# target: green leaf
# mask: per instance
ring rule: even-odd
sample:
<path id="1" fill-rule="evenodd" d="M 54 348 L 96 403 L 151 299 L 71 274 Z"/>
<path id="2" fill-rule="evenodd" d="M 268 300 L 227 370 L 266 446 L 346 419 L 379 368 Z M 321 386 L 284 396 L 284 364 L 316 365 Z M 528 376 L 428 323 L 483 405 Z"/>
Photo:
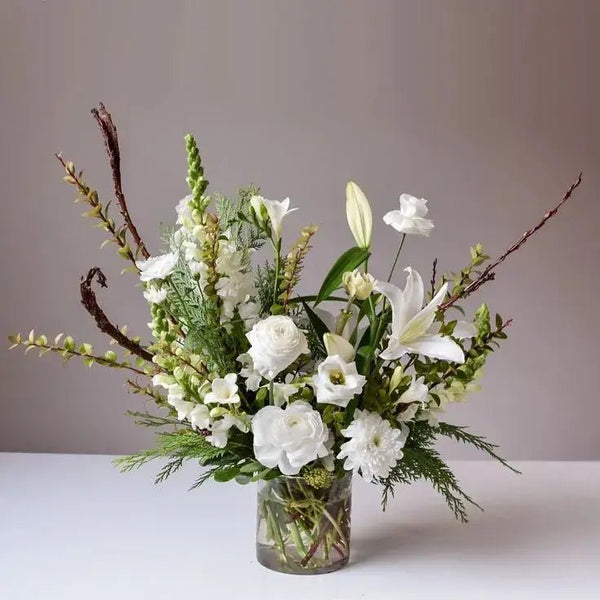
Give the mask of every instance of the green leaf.
<path id="1" fill-rule="evenodd" d="M 306 313 L 318 337 L 319 341 L 319 345 L 323 347 L 324 344 L 323 339 L 324 334 L 329 332 L 329 330 L 325 323 L 322 320 L 307 304 L 303 302 L 303 306 Z"/>
<path id="2" fill-rule="evenodd" d="M 235 478 L 240 472 L 240 468 L 236 465 L 234 466 L 221 468 L 214 470 L 213 477 L 216 482 L 226 482 L 231 480 Z"/>
<path id="3" fill-rule="evenodd" d="M 260 470 L 264 469 L 264 466 L 260 463 L 256 461 L 252 461 L 252 462 L 245 464 L 239 468 L 239 472 L 242 473 L 253 473 Z"/>
<path id="4" fill-rule="evenodd" d="M 343 274 L 347 271 L 351 271 L 355 269 L 359 266 L 369 257 L 370 253 L 367 249 L 357 247 L 353 247 L 343 253 L 333 265 L 326 277 L 317 296 L 316 303 L 317 304 L 327 299 L 341 284 Z"/>

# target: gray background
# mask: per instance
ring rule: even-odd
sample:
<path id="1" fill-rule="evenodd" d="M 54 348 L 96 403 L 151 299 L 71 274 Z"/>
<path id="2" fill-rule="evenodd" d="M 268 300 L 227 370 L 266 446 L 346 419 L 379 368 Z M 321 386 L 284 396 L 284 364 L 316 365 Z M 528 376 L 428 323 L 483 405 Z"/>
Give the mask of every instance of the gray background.
<path id="1" fill-rule="evenodd" d="M 411 239 L 402 260 L 428 275 L 432 259 L 437 256 L 442 269 L 460 268 L 468 259 L 468 245 L 480 241 L 495 256 L 552 207 L 581 169 L 586 173 L 583 188 L 557 219 L 500 269 L 498 280 L 483 289 L 473 303 L 486 299 L 504 315 L 516 319 L 504 350 L 491 358 L 481 393 L 451 411 L 450 417 L 503 444 L 507 456 L 525 459 L 600 459 L 598 338 L 599 170 L 598 76 L 600 5 L 597 1 L 351 1 L 89 2 L 4 0 L 0 7 L 1 154 L 0 329 L 3 334 L 35 327 L 49 335 L 64 331 L 104 349 L 103 341 L 79 304 L 78 280 L 92 264 L 104 268 L 111 286 L 101 296 L 108 313 L 146 337 L 147 307 L 132 275 L 119 276 L 122 261 L 109 249 L 97 250 L 104 236 L 83 219 L 52 153 L 58 149 L 75 160 L 106 201 L 112 191 L 99 134 L 88 110 L 101 99 L 115 115 L 121 136 L 125 184 L 131 211 L 151 250 L 159 248 L 159 222 L 174 221 L 174 203 L 186 194 L 183 136 L 188 130 L 197 134 L 212 187 L 228 193 L 251 181 L 261 185 L 266 198 L 290 197 L 302 209 L 286 222 L 289 243 L 304 222 L 322 224 L 304 280 L 305 290 L 317 286 L 335 256 L 352 243 L 344 218 L 344 185 L 352 177 L 367 191 L 376 215 L 375 273 L 386 273 L 399 236 L 379 220 L 403 191 L 428 198 L 436 228 L 430 239 Z M 70 364 L 64 369 L 56 356 L 37 358 L 6 350 L 0 349 L 0 450 L 66 452 L 124 452 L 143 447 L 152 440 L 123 414 L 144 402 L 124 390 L 121 372 Z M 449 456 L 461 456 L 461 448 L 451 448 Z"/>

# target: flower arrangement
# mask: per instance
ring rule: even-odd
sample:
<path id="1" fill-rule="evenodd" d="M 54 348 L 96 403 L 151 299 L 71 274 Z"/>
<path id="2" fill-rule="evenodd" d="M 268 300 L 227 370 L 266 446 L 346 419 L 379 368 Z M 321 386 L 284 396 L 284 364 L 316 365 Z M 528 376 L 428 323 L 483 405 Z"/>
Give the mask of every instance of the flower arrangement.
<path id="1" fill-rule="evenodd" d="M 425 200 L 402 193 L 399 208 L 388 212 L 382 220 L 399 233 L 398 251 L 387 272 L 370 264 L 373 223 L 369 202 L 357 183 L 346 186 L 346 218 L 355 243 L 332 265 L 316 295 L 298 295 L 296 290 L 317 226 L 303 226 L 298 239 L 288 248 L 282 241 L 282 220 L 294 211 L 289 200 L 267 200 L 253 187 L 240 190 L 237 200 L 210 193 L 194 137 L 186 136 L 189 194 L 176 205 L 176 227 L 165 232 L 165 252 L 151 255 L 131 219 L 122 189 L 119 144 L 113 119 L 102 104 L 92 112 L 104 136 L 122 222 L 118 223 L 72 162 L 57 155 L 66 172 L 65 179 L 89 207 L 84 216 L 95 220 L 117 251 L 138 278 L 151 315 L 149 343 L 114 325 L 98 303 L 93 283 L 107 288 L 107 279 L 99 268 L 92 268 L 80 283 L 82 303 L 101 330 L 124 351 L 96 353 L 91 345 L 60 334 L 50 342 L 45 335 L 9 336 L 13 346 L 60 354 L 66 362 L 79 357 L 85 364 L 119 368 L 129 373 L 127 384 L 133 393 L 151 397 L 157 410 L 131 412 L 140 425 L 159 428 L 156 447 L 115 461 L 125 472 L 157 458 L 166 460 L 155 480 L 163 481 L 190 459 L 202 465 L 193 489 L 210 478 L 218 481 L 259 482 L 259 560 L 279 570 L 322 572 L 344 565 L 349 553 L 349 484 L 351 472 L 381 486 L 384 507 L 398 485 L 426 478 L 444 498 L 458 519 L 467 521 L 466 505 L 476 503 L 466 494 L 433 445 L 438 437 L 446 437 L 471 445 L 510 468 L 486 439 L 443 420 L 444 408 L 476 390 L 488 356 L 505 337 L 510 322 L 482 304 L 469 319 L 458 304 L 495 276 L 496 268 L 553 216 L 581 182 L 581 174 L 556 207 L 495 261 L 490 259 L 479 244 L 471 248 L 469 265 L 458 271 L 437 275 L 437 260 L 427 286 L 419 273 L 407 265 L 402 288 L 394 282 L 403 245 L 412 236 L 429 236 L 434 227 Z M 261 266 L 252 263 L 253 254 L 264 245 L 272 248 L 272 259 Z"/>

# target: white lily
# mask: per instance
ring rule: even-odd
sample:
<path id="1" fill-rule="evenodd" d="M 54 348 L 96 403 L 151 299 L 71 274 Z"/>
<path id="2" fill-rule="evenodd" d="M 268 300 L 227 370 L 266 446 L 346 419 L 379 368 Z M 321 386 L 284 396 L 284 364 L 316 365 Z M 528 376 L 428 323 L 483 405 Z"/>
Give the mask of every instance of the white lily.
<path id="1" fill-rule="evenodd" d="M 369 202 L 364 193 L 358 185 L 351 181 L 346 185 L 346 212 L 348 224 L 358 247 L 363 248 L 368 248 L 371 242 L 372 226 L 372 213 Z"/>
<path id="2" fill-rule="evenodd" d="M 436 311 L 446 295 L 448 286 L 446 282 L 426 307 L 422 308 L 424 293 L 423 281 L 418 272 L 409 267 L 405 269 L 408 274 L 404 291 L 392 284 L 378 281 L 375 286 L 375 290 L 383 294 L 389 299 L 392 309 L 392 329 L 387 348 L 379 355 L 385 360 L 395 360 L 407 353 L 414 353 L 426 356 L 460 363 L 464 362 L 464 353 L 460 346 L 450 338 L 437 334 L 433 334 L 429 331 L 434 321 Z"/>
<path id="3" fill-rule="evenodd" d="M 343 337 L 334 333 L 327 332 L 323 336 L 323 340 L 328 356 L 339 355 L 344 361 L 349 363 L 353 361 L 355 357 L 355 351 L 353 345 Z"/>
<path id="4" fill-rule="evenodd" d="M 282 201 L 269 200 L 259 196 L 253 196 L 250 201 L 251 205 L 260 221 L 265 221 L 263 207 L 267 215 L 271 225 L 271 229 L 276 242 L 281 238 L 282 230 L 282 222 L 284 217 L 288 214 L 299 209 L 297 208 L 289 209 L 290 199 L 287 198 Z"/>

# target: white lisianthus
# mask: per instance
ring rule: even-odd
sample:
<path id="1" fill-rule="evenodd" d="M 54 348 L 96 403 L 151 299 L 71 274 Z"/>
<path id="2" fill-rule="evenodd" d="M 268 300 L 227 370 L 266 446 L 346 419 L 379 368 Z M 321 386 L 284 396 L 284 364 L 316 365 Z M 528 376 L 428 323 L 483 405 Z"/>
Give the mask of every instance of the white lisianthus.
<path id="1" fill-rule="evenodd" d="M 368 248 L 371 242 L 372 228 L 372 213 L 369 202 L 362 190 L 357 184 L 351 181 L 346 185 L 346 214 L 349 227 L 358 247 L 363 248 Z"/>
<path id="2" fill-rule="evenodd" d="M 167 289 L 163 287 L 164 288 L 159 288 L 152 286 L 143 292 L 144 298 L 151 304 L 160 304 L 166 300 L 167 296 Z"/>
<path id="3" fill-rule="evenodd" d="M 246 380 L 246 388 L 251 391 L 256 391 L 260 386 L 262 379 L 262 375 L 254 369 L 254 365 L 251 357 L 248 353 L 243 353 L 237 357 L 237 361 L 241 363 L 243 368 L 240 371 L 240 376 Z"/>
<path id="4" fill-rule="evenodd" d="M 298 209 L 297 208 L 289 209 L 290 198 L 281 201 L 267 200 L 261 196 L 252 196 L 250 202 L 253 209 L 259 222 L 264 223 L 268 220 L 270 223 L 273 236 L 276 241 L 281 238 L 283 218 L 288 214 Z"/>
<path id="5" fill-rule="evenodd" d="M 140 271 L 140 277 L 141 281 L 146 282 L 158 279 L 163 279 L 169 276 L 174 270 L 178 261 L 178 254 L 173 252 L 154 257 L 151 257 L 146 260 L 136 262 L 136 265 Z"/>
<path id="6" fill-rule="evenodd" d="M 387 348 L 381 352 L 380 357 L 385 360 L 395 360 L 407 353 L 414 353 L 438 359 L 464 363 L 464 354 L 462 348 L 451 338 L 430 332 L 438 308 L 447 293 L 448 283 L 444 284 L 426 307 L 422 308 L 424 296 L 424 287 L 420 274 L 409 267 L 405 270 L 408 274 L 405 289 L 401 290 L 393 284 L 378 281 L 374 289 L 383 294 L 389 299 L 392 309 L 392 319 L 391 332 Z"/>
<path id="7" fill-rule="evenodd" d="M 369 482 L 374 478 L 384 478 L 388 476 L 391 470 L 403 456 L 402 450 L 408 434 L 408 428 L 399 429 L 391 426 L 390 422 L 373 412 L 355 410 L 354 419 L 348 427 L 340 432 L 350 440 L 341 445 L 341 450 L 337 457 L 339 460 L 345 459 L 344 468 L 348 470 L 360 470 L 362 477 Z"/>
<path id="8" fill-rule="evenodd" d="M 361 392 L 366 381 L 366 378 L 358 373 L 354 362 L 350 363 L 345 362 L 339 355 L 328 356 L 323 362 L 318 365 L 317 373 L 313 378 L 313 384 L 315 391 L 317 402 L 322 403 L 333 404 L 345 408 L 353 397 Z"/>
<path id="9" fill-rule="evenodd" d="M 355 357 L 355 351 L 353 345 L 343 337 L 334 333 L 327 332 L 323 336 L 323 340 L 328 356 L 339 355 L 344 361 L 348 363 L 353 361 Z"/>
<path id="10" fill-rule="evenodd" d="M 375 282 L 375 279 L 370 274 L 361 272 L 357 268 L 353 271 L 348 271 L 343 274 L 342 281 L 345 291 L 351 298 L 355 298 L 359 300 L 365 300 L 372 293 Z"/>
<path id="11" fill-rule="evenodd" d="M 238 387 L 236 383 L 237 377 L 236 373 L 229 373 L 223 378 L 217 378 L 212 381 L 211 390 L 204 398 L 204 402 L 207 404 L 236 404 L 240 402 L 240 398 L 238 392 Z"/>
<path id="12" fill-rule="evenodd" d="M 408 194 L 402 194 L 399 199 L 400 203 L 400 209 L 388 212 L 383 218 L 384 222 L 400 232 L 409 235 L 413 234 L 428 237 L 434 225 L 431 220 L 424 218 L 428 211 L 427 206 L 427 200 L 422 198 L 420 199 Z"/>
<path id="13" fill-rule="evenodd" d="M 419 403 L 424 404 L 429 396 L 429 389 L 424 383 L 424 377 L 417 378 L 413 375 L 411 383 L 409 387 L 399 398 L 397 402 L 401 404 Z"/>
<path id="14" fill-rule="evenodd" d="M 251 331 L 245 334 L 251 345 L 248 353 L 253 361 L 254 369 L 268 380 L 273 380 L 275 376 L 289 366 L 302 354 L 309 354 L 309 348 L 307 340 L 304 334 L 296 325 L 290 317 L 281 315 L 267 317 L 254 325 Z"/>
<path id="15" fill-rule="evenodd" d="M 306 401 L 295 401 L 284 409 L 274 406 L 266 406 L 258 411 L 252 419 L 252 429 L 254 436 L 254 453 L 257 460 L 265 466 L 271 468 L 278 467 L 283 475 L 297 475 L 303 466 L 319 458 L 323 458 L 329 454 L 326 444 L 329 437 L 329 431 L 324 424 L 318 411 L 314 410 Z"/>

